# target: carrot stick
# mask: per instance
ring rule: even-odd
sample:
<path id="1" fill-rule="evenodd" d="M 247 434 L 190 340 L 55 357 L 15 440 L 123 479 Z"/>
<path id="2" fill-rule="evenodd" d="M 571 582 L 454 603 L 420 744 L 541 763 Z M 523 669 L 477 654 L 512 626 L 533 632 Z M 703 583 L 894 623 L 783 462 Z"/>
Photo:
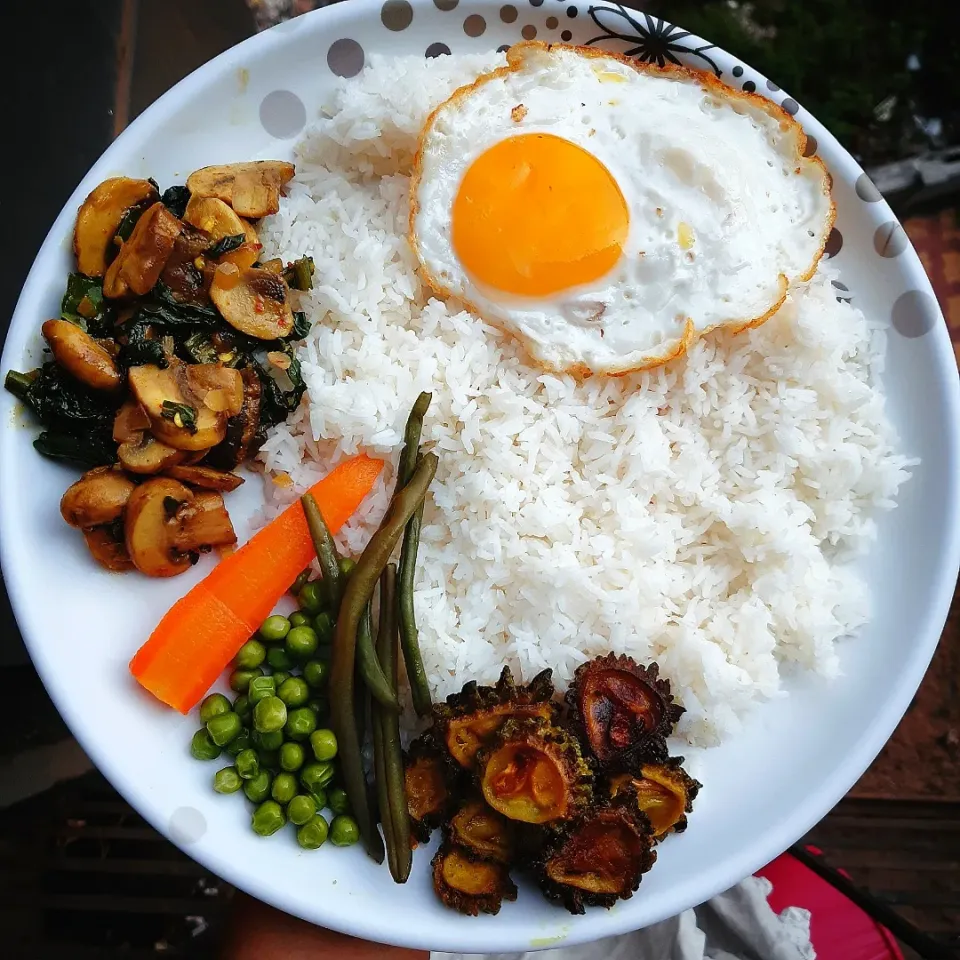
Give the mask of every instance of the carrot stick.
<path id="1" fill-rule="evenodd" d="M 130 670 L 139 683 L 160 700 L 186 715 L 219 677 L 241 646 L 266 618 L 292 582 L 316 554 L 300 501 L 296 502 L 233 554 L 221 561 L 205 579 L 195 586 L 168 611 L 152 634 L 130 662 Z M 310 490 L 331 532 L 336 532 L 356 510 L 372 488 L 383 466 L 381 461 L 361 455 L 340 464 Z"/>

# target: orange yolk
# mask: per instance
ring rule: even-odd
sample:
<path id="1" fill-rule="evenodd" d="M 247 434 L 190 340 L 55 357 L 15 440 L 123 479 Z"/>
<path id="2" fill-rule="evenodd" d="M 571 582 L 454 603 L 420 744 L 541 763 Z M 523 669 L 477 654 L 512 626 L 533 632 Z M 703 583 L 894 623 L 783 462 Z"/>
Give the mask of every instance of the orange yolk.
<path id="1" fill-rule="evenodd" d="M 536 298 L 593 281 L 607 273 L 617 262 L 628 233 L 629 217 L 626 202 L 613 176 L 597 158 L 579 146 L 552 134 L 522 134 L 501 141 L 480 155 L 466 170 L 453 207 L 453 246 L 463 266 L 480 283 L 506 293 Z"/>

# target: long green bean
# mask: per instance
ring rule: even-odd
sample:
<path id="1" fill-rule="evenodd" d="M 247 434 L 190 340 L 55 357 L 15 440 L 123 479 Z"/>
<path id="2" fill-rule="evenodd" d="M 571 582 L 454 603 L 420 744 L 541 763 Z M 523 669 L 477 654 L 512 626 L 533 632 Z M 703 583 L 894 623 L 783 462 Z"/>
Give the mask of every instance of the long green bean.
<path id="1" fill-rule="evenodd" d="M 410 482 L 394 499 L 378 531 L 370 540 L 347 583 L 334 635 L 333 654 L 330 683 L 331 695 L 330 704 L 332 725 L 338 739 L 342 773 L 346 790 L 369 855 L 382 862 L 383 850 L 379 834 L 372 820 L 354 714 L 355 690 L 354 674 L 357 630 L 364 608 L 407 523 L 422 501 L 435 473 L 438 462 L 436 456 L 428 453 L 417 467 Z"/>
<path id="2" fill-rule="evenodd" d="M 410 845 L 410 827 L 405 790 L 402 753 L 398 715 L 384 710 L 378 705 L 374 705 L 375 731 L 379 728 L 379 743 L 381 758 L 378 767 L 378 797 L 389 866 L 395 882 L 404 883 L 408 879 L 412 865 L 412 855 Z M 396 591 L 397 571 L 393 563 L 387 565 L 380 580 L 380 627 L 377 640 L 377 653 L 380 664 L 389 681 L 396 687 L 399 679 Z"/>
<path id="3" fill-rule="evenodd" d="M 432 393 L 422 392 L 418 397 L 411 411 L 406 424 L 404 435 L 404 444 L 398 464 L 397 482 L 394 496 L 409 483 L 417 464 L 420 441 L 424 419 L 432 398 Z"/>
<path id="4" fill-rule="evenodd" d="M 388 682 L 377 659 L 372 633 L 372 625 L 369 601 L 358 625 L 356 637 L 356 650 L 357 666 L 367 688 L 376 701 L 395 712 L 399 712 L 399 703 L 395 691 Z"/>
<path id="5" fill-rule="evenodd" d="M 374 766 L 374 783 L 377 805 L 383 830 L 387 861 L 391 875 L 395 877 L 398 872 L 393 824 L 387 789 L 387 778 L 385 768 L 384 729 L 384 719 L 387 713 L 379 709 L 379 705 L 371 702 L 371 720 Z M 382 647 L 386 640 L 389 626 L 385 624 L 385 619 L 390 617 L 385 579 L 392 564 L 388 564 L 380 581 L 380 619 L 376 647 L 379 659 Z M 381 660 L 381 665 L 386 666 L 386 660 Z M 385 670 L 389 677 L 391 671 Z"/>
<path id="6" fill-rule="evenodd" d="M 308 527 L 318 559 L 324 582 L 334 615 L 338 611 L 342 593 L 342 577 L 340 569 L 340 557 L 332 535 L 313 496 L 307 492 L 301 499 Z"/>

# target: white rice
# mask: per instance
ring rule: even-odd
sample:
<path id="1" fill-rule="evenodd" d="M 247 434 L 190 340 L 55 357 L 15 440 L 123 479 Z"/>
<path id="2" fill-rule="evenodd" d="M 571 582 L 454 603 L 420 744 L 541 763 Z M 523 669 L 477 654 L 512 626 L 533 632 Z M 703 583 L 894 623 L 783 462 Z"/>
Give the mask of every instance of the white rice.
<path id="1" fill-rule="evenodd" d="M 423 528 L 416 596 L 422 651 L 435 696 L 445 696 L 470 679 L 491 683 L 507 662 L 526 679 L 548 665 L 562 688 L 582 661 L 610 650 L 658 662 L 688 710 L 679 731 L 695 744 L 708 745 L 734 732 L 751 706 L 781 693 L 782 678 L 792 663 L 832 678 L 839 670 L 836 641 L 868 620 L 870 600 L 849 560 L 875 536 L 874 511 L 891 508 L 909 462 L 899 455 L 879 382 L 886 335 L 853 306 L 836 301 L 829 264 L 793 294 L 779 314 L 755 331 L 700 341 L 685 358 L 653 371 L 620 379 L 547 376 L 531 366 L 522 348 L 456 304 L 427 299 L 406 241 L 408 168 L 425 114 L 453 90 L 501 58 L 378 59 L 341 88 L 298 148 L 297 176 L 280 213 L 266 224 L 261 237 L 276 256 L 314 255 L 319 283 L 304 302 L 315 325 L 301 352 L 310 401 L 270 435 L 261 455 L 268 470 L 291 476 L 293 488 L 266 483 L 274 510 L 348 454 L 363 450 L 390 460 L 382 485 L 342 535 L 348 550 L 359 551 L 384 508 L 407 413 L 421 389 L 434 393 L 424 437 L 441 458 Z"/>

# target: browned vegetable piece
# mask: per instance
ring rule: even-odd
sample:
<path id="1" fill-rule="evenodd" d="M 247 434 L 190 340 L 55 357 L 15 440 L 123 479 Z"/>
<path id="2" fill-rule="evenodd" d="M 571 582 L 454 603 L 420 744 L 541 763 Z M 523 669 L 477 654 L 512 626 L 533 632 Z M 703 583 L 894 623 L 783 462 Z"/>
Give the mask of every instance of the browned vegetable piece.
<path id="1" fill-rule="evenodd" d="M 231 205 L 234 211 L 241 216 L 256 219 L 275 213 L 279 210 L 280 189 L 294 176 L 295 168 L 291 163 L 280 161 L 256 161 L 204 167 L 191 174 L 187 181 L 187 186 L 193 196 L 213 197 Z"/>
<path id="2" fill-rule="evenodd" d="M 501 728 L 491 746 L 481 751 L 477 758 L 480 786 L 487 804 L 508 819 L 538 825 L 553 824 L 570 819 L 591 799 L 592 771 L 582 756 L 578 741 L 562 729 L 539 720 L 510 719 Z"/>
<path id="3" fill-rule="evenodd" d="M 439 736 L 453 759 L 465 769 L 472 769 L 478 751 L 492 740 L 505 722 L 511 718 L 538 718 L 551 723 L 556 717 L 556 706 L 551 702 L 554 692 L 549 669 L 537 675 L 529 685 L 517 687 L 509 667 L 504 667 L 499 680 L 494 687 L 479 686 L 472 682 L 466 684 L 460 693 L 449 696 L 445 704 L 434 707 L 435 724 Z"/>
<path id="4" fill-rule="evenodd" d="M 150 419 L 135 400 L 129 399 L 119 408 L 115 417 L 112 436 L 115 442 L 122 443 L 133 440 L 139 440 L 142 433 L 150 428 Z"/>
<path id="5" fill-rule="evenodd" d="M 212 547 L 236 543 L 237 538 L 220 493 L 212 491 L 203 491 L 195 494 L 191 500 L 182 504 L 175 512 L 168 522 L 170 529 L 170 540 L 174 549 L 181 553 L 204 551 Z"/>
<path id="6" fill-rule="evenodd" d="M 448 765 L 429 733 L 419 737 L 411 743 L 404 760 L 404 783 L 412 834 L 419 842 L 428 843 L 432 831 L 442 823 L 449 808 L 451 798 L 448 780 Z"/>
<path id="7" fill-rule="evenodd" d="M 172 467 L 165 471 L 166 475 L 192 487 L 207 490 L 229 492 L 243 484 L 244 479 L 233 473 L 216 470 L 206 466 L 194 465 L 180 465 Z"/>
<path id="8" fill-rule="evenodd" d="M 670 832 L 681 833 L 687 828 L 686 814 L 692 811 L 694 801 L 702 785 L 686 773 L 682 766 L 682 758 L 670 758 L 661 764 L 642 764 L 639 777 L 628 774 L 620 774 L 610 778 L 609 789 L 611 797 L 625 797 L 630 799 L 649 821 L 656 839 L 661 839 Z"/>
<path id="9" fill-rule="evenodd" d="M 667 758 L 666 739 L 685 710 L 671 698 L 669 681 L 660 679 L 657 663 L 642 667 L 628 657 L 611 654 L 582 664 L 577 670 L 567 696 L 572 720 L 604 770 L 630 769 L 640 761 L 658 761 Z"/>
<path id="10" fill-rule="evenodd" d="M 259 246 L 262 250 L 262 245 L 259 241 L 259 237 L 255 226 L 247 220 L 243 219 L 242 221 L 245 237 L 245 243 Z"/>
<path id="11" fill-rule="evenodd" d="M 470 850 L 477 856 L 510 865 L 515 849 L 514 829 L 511 823 L 487 806 L 480 798 L 464 802 L 450 820 L 448 827 L 448 835 L 451 842 Z"/>
<path id="12" fill-rule="evenodd" d="M 223 264 L 229 263 L 235 266 L 241 271 L 249 270 L 257 260 L 262 250 L 262 246 L 259 242 L 251 243 L 245 242 L 235 249 L 224 254 L 219 258 L 218 263 Z"/>
<path id="13" fill-rule="evenodd" d="M 137 475 L 152 475 L 160 473 L 183 462 L 185 453 L 158 440 L 148 432 L 135 433 L 130 439 L 120 443 L 118 450 L 118 459 L 125 470 Z"/>
<path id="14" fill-rule="evenodd" d="M 517 897 L 517 889 L 503 864 L 496 861 L 480 859 L 465 849 L 446 843 L 439 848 L 432 861 L 434 889 L 441 901 L 447 906 L 465 915 L 477 916 L 480 912 L 497 915 L 503 901 L 514 901 Z"/>
<path id="15" fill-rule="evenodd" d="M 260 268 L 240 269 L 233 264 L 225 263 L 217 268 L 209 291 L 211 299 L 225 320 L 236 329 L 255 338 L 270 340 L 286 336 L 292 331 L 294 322 L 292 309 L 288 301 L 289 288 L 281 276 Z"/>
<path id="16" fill-rule="evenodd" d="M 74 378 L 94 390 L 113 391 L 121 386 L 122 378 L 115 362 L 106 350 L 77 325 L 61 319 L 52 319 L 45 322 L 41 329 L 57 363 L 66 369 Z"/>
<path id="17" fill-rule="evenodd" d="M 141 216 L 128 240 L 123 243 L 116 257 L 107 269 L 103 287 L 104 295 L 111 298 L 120 298 L 132 295 L 144 296 L 155 286 L 168 259 L 183 225 L 162 203 L 157 202 Z"/>
<path id="18" fill-rule="evenodd" d="M 85 473 L 82 477 L 68 488 L 61 499 L 60 508 L 63 518 L 69 525 L 80 528 L 89 528 L 111 523 L 121 517 L 135 486 L 121 471 L 111 467 L 98 467 Z"/>
<path id="19" fill-rule="evenodd" d="M 93 527 L 82 532 L 88 549 L 93 557 L 100 565 L 113 572 L 123 572 L 133 568 L 122 534 L 122 526 L 120 532 L 120 540 L 115 535 L 113 525 Z"/>
<path id="20" fill-rule="evenodd" d="M 261 263 L 261 268 L 275 274 L 282 274 L 284 267 L 283 260 L 280 258 L 274 258 Z"/>
<path id="21" fill-rule="evenodd" d="M 128 373 L 128 382 L 136 399 L 150 418 L 152 431 L 159 440 L 180 450 L 194 451 L 210 449 L 224 439 L 228 419 L 239 412 L 243 403 L 243 383 L 238 370 L 214 364 L 189 365 L 174 361 L 165 370 L 150 364 L 131 368 Z"/>
<path id="22" fill-rule="evenodd" d="M 208 234 L 186 223 L 174 244 L 173 250 L 162 271 L 160 279 L 171 291 L 176 300 L 203 305 L 209 301 L 207 292 L 213 272 L 213 266 L 204 258 L 213 241 Z"/>
<path id="23" fill-rule="evenodd" d="M 74 232 L 73 245 L 79 272 L 91 277 L 103 277 L 106 271 L 108 249 L 126 212 L 132 207 L 159 199 L 155 185 L 146 180 L 117 177 L 105 180 L 88 195 L 79 209 Z"/>
<path id="24" fill-rule="evenodd" d="M 173 545 L 174 528 L 169 522 L 182 503 L 190 501 L 194 495 L 187 487 L 172 479 L 159 477 L 145 481 L 136 488 L 128 501 L 125 520 L 125 537 L 127 549 L 132 562 L 140 572 L 152 577 L 170 577 L 186 571 L 195 558 L 180 552 Z"/>
<path id="25" fill-rule="evenodd" d="M 244 223 L 229 205 L 216 198 L 193 195 L 188 202 L 183 218 L 185 222 L 206 233 L 214 242 L 226 237 L 245 234 Z"/>
<path id="26" fill-rule="evenodd" d="M 643 874 L 651 869 L 656 859 L 649 823 L 636 811 L 624 804 L 589 809 L 580 817 L 568 833 L 562 834 L 548 846 L 538 871 L 541 888 L 545 896 L 561 903 L 573 914 L 583 914 L 585 905 L 611 907 L 617 900 L 630 898 L 639 885 Z"/>
<path id="27" fill-rule="evenodd" d="M 243 403 L 239 414 L 228 419 L 225 439 L 209 453 L 207 461 L 210 465 L 220 469 L 229 470 L 238 466 L 255 455 L 258 447 L 258 434 L 262 388 L 259 378 L 253 369 L 246 367 L 241 372 L 243 387 Z"/>

